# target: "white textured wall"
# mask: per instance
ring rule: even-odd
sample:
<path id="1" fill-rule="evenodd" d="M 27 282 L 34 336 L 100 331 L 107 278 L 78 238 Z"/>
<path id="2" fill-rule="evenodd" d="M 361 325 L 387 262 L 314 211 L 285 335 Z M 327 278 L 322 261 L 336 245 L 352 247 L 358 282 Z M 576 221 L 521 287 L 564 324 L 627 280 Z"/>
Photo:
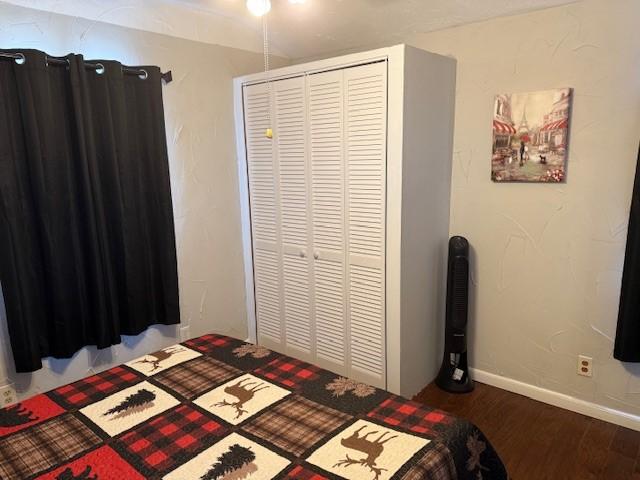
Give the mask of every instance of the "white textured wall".
<path id="1" fill-rule="evenodd" d="M 636 0 L 588 0 L 567 6 L 411 37 L 409 43 L 434 52 L 456 57 L 458 66 L 451 217 L 451 233 L 467 236 L 474 250 L 471 351 L 474 367 L 635 414 L 640 414 L 640 364 L 624 364 L 612 358 L 628 215 L 640 133 L 640 2 Z M 497 92 L 521 92 L 573 86 L 574 98 L 567 182 L 561 185 L 527 184 L 493 184 L 490 179 L 492 99 Z M 576 375 L 578 353 L 594 357 L 593 379 Z"/>
<path id="2" fill-rule="evenodd" d="M 214 331 L 242 338 L 247 336 L 244 282 L 233 120 L 232 77 L 262 69 L 262 55 L 174 38 L 0 3 L 0 48 L 24 47 L 41 49 L 57 56 L 70 52 L 83 53 L 88 58 L 114 58 L 128 64 L 156 64 L 173 71 L 174 82 L 164 87 L 164 99 L 177 240 L 182 319 L 183 335 L 195 336 Z M 174 327 L 153 327 L 140 336 L 125 338 L 123 344 L 100 351 L 93 348 L 84 348 L 71 360 L 48 360 L 43 369 L 32 375 L 15 375 L 8 343 L 4 306 L 0 297 L 0 385 L 15 381 L 22 397 L 61 385 L 179 341 L 181 331 Z"/>

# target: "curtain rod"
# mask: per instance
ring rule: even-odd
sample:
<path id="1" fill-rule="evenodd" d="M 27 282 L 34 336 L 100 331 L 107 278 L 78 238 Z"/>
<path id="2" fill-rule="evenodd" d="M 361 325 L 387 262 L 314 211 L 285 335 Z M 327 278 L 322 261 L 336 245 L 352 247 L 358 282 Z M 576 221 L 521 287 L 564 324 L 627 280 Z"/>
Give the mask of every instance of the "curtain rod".
<path id="1" fill-rule="evenodd" d="M 148 78 L 148 72 L 143 69 L 138 69 L 122 65 L 122 69 L 123 73 L 131 75 L 138 75 L 142 80 Z M 20 53 L 16 53 L 0 52 L 0 58 L 13 59 L 19 64 L 23 64 L 26 60 L 25 54 Z M 65 58 L 61 58 L 46 56 L 45 58 L 48 65 L 68 65 L 69 61 Z M 99 73 L 103 73 L 105 66 L 100 63 L 84 62 L 85 68 L 93 70 Z M 168 71 L 161 73 L 161 77 L 165 84 L 172 81 L 172 71 Z"/>

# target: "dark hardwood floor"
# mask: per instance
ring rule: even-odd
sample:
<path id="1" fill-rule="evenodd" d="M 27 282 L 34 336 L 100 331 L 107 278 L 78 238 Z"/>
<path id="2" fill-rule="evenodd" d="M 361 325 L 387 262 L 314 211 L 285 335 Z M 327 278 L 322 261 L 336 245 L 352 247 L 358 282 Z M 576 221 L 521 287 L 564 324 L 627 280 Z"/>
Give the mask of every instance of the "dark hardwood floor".
<path id="1" fill-rule="evenodd" d="M 446 393 L 432 383 L 414 398 L 431 406 L 448 411 L 471 421 L 483 431 L 503 460 L 511 477 L 515 480 L 569 479 L 590 480 L 640 480 L 640 433 L 632 430 L 545 404 L 529 398 L 476 382 L 476 388 L 472 393 L 459 395 Z"/>

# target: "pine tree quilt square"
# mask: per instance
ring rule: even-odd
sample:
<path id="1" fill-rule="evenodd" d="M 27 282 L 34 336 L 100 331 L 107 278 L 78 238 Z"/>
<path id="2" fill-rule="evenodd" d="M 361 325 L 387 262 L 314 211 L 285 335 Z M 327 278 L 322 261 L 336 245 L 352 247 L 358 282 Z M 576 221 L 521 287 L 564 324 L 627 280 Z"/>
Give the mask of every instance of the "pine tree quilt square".
<path id="1" fill-rule="evenodd" d="M 213 446 L 198 455 L 193 459 L 165 476 L 163 480 L 178 480 L 193 479 L 212 480 L 225 478 L 232 479 L 270 480 L 275 477 L 289 465 L 289 461 L 264 447 L 236 433 L 232 433 Z"/>
<path id="2" fill-rule="evenodd" d="M 195 358 L 199 357 L 203 354 L 179 344 L 177 344 L 163 349 L 136 359 L 127 363 L 127 366 L 142 373 L 147 376 L 155 375 L 169 368 Z"/>
<path id="3" fill-rule="evenodd" d="M 307 462 L 334 474 L 350 480 L 388 480 L 406 463 L 418 452 L 428 444 L 429 440 L 397 431 L 363 420 L 358 420 L 319 448 L 308 458 Z"/>
<path id="4" fill-rule="evenodd" d="M 115 436 L 137 425 L 146 420 L 179 404 L 178 400 L 163 390 L 145 381 L 116 393 L 102 400 L 81 409 L 82 414 L 111 436 Z"/>
<path id="5" fill-rule="evenodd" d="M 104 446 L 85 455 L 74 461 L 59 467 L 44 475 L 37 477 L 37 480 L 100 480 L 104 479 L 135 480 L 144 480 L 145 478 L 108 446 Z"/>
<path id="6" fill-rule="evenodd" d="M 233 425 L 239 424 L 290 394 L 291 392 L 250 374 L 246 374 L 232 380 L 197 398 L 193 403 Z"/>

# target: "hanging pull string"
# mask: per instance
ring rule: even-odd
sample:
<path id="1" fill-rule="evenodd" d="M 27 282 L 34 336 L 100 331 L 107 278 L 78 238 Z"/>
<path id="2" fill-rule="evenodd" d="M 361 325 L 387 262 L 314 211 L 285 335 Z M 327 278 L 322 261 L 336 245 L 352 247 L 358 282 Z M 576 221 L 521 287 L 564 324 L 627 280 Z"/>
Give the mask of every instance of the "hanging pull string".
<path id="1" fill-rule="evenodd" d="M 269 65 L 269 39 L 268 24 L 267 15 L 262 16 L 263 32 L 263 42 L 264 64 L 264 71 L 268 74 L 270 68 Z"/>

